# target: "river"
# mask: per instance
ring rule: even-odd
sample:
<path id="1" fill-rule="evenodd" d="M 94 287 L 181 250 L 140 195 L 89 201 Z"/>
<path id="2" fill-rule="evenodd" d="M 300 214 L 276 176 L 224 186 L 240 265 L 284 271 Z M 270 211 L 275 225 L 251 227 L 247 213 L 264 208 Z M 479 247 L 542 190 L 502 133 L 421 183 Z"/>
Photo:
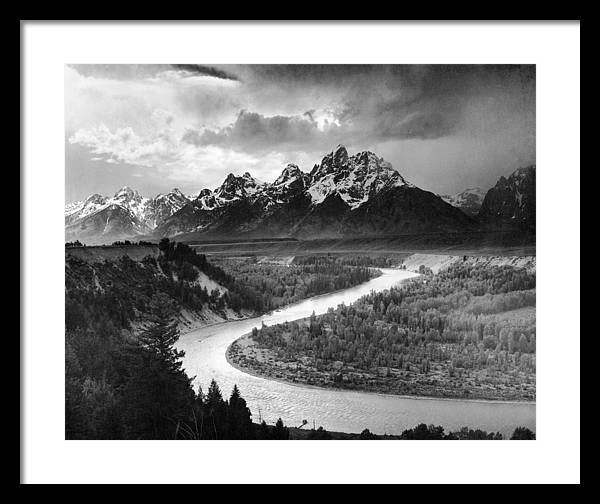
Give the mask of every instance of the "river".
<path id="1" fill-rule="evenodd" d="M 181 336 L 176 347 L 185 351 L 183 364 L 187 374 L 195 377 L 194 387 L 201 385 L 205 393 L 212 378 L 216 379 L 226 399 L 236 383 L 251 410 L 254 422 L 261 418 L 273 424 L 280 416 L 287 426 L 299 426 L 304 418 L 312 428 L 313 423 L 330 431 L 359 432 L 366 428 L 377 434 L 397 434 L 420 423 L 441 425 L 448 431 L 464 426 L 502 433 L 508 437 L 517 426 L 526 426 L 535 432 L 535 403 L 503 402 L 406 397 L 351 391 L 345 391 L 299 386 L 250 375 L 231 366 L 226 359 L 226 349 L 238 338 L 264 323 L 268 325 L 309 317 L 313 311 L 318 315 L 342 303 L 348 304 L 373 290 L 377 291 L 389 288 L 417 274 L 405 270 L 381 269 L 383 275 L 358 286 L 333 293 L 310 298 L 260 317 L 238 321 L 231 321 L 204 327 Z"/>

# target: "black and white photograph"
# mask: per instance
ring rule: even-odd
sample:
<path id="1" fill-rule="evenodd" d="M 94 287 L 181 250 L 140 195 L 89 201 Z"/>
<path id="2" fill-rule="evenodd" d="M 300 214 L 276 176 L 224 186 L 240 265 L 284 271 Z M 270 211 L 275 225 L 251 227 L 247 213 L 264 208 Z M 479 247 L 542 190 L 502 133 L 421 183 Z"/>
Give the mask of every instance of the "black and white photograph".
<path id="1" fill-rule="evenodd" d="M 45 267 L 64 270 L 62 314 L 64 327 L 44 334 L 62 353 L 64 403 L 55 404 L 63 428 L 61 444 L 126 442 L 131 452 L 149 441 L 168 441 L 198 452 L 236 440 L 237 450 L 255 452 L 263 446 L 290 454 L 304 442 L 332 455 L 345 440 L 348 453 L 377 445 L 399 454 L 414 440 L 429 448 L 475 446 L 474 441 L 485 442 L 482 454 L 500 445 L 535 451 L 545 417 L 538 409 L 538 384 L 548 397 L 536 369 L 547 367 L 537 343 L 579 348 L 579 330 L 552 338 L 537 322 L 549 284 L 541 277 L 539 293 L 536 259 L 546 253 L 538 238 L 539 199 L 559 203 L 561 195 L 544 193 L 536 181 L 540 109 L 537 92 L 545 68 L 534 60 L 509 59 L 472 62 L 294 62 L 218 62 L 205 46 L 196 57 L 162 61 L 71 58 L 61 66 L 64 96 L 62 139 L 63 166 L 46 166 L 64 181 L 60 218 L 63 265 L 47 259 Z M 579 171 L 578 151 L 575 163 L 564 169 L 564 177 Z M 562 272 L 575 260 L 564 250 Z"/>
<path id="2" fill-rule="evenodd" d="M 197 64 L 149 65 L 73 65 L 65 68 L 66 160 L 65 252 L 66 256 L 66 438 L 80 439 L 534 439 L 536 386 L 535 119 L 535 67 L 519 65 L 281 65 L 213 66 Z"/>

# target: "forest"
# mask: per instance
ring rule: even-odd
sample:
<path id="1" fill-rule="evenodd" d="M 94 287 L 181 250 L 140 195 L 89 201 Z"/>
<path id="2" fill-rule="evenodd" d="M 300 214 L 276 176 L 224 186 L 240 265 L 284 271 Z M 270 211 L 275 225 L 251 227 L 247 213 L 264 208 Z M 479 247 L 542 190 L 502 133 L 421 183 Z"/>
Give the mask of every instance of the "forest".
<path id="1" fill-rule="evenodd" d="M 224 398 L 216 382 L 212 381 L 206 395 L 201 390 L 193 391 L 190 378 L 183 372 L 181 360 L 183 353 L 174 349 L 173 345 L 179 336 L 176 324 L 167 316 L 160 314 L 153 326 L 134 340 L 119 337 L 119 333 L 111 330 L 104 324 L 93 324 L 83 333 L 67 332 L 66 351 L 66 401 L 65 439 L 288 439 L 289 432 L 280 419 L 274 426 L 257 425 L 252 422 L 250 412 L 238 388 L 234 387 L 228 399 Z"/>
<path id="2" fill-rule="evenodd" d="M 257 312 L 267 312 L 309 297 L 351 287 L 367 281 L 382 274 L 368 264 L 351 260 L 345 261 L 332 257 L 316 258 L 312 256 L 297 258 L 289 265 L 283 265 L 261 262 L 255 257 L 215 257 L 210 259 L 239 283 L 244 285 L 246 292 L 251 293 L 251 297 L 255 302 Z"/>
<path id="3" fill-rule="evenodd" d="M 508 266 L 496 267 L 471 266 L 458 263 L 434 275 L 428 273 L 397 288 L 369 294 L 350 306 L 342 305 L 321 316 L 253 330 L 249 342 L 240 340 L 230 347 L 228 356 L 238 366 L 265 375 L 313 385 L 401 394 L 519 400 L 535 400 L 536 343 L 535 322 L 535 274 Z"/>
<path id="4" fill-rule="evenodd" d="M 289 435 L 281 420 L 275 426 L 253 425 L 247 405 L 236 386 L 228 399 L 224 398 L 217 384 L 212 382 L 207 393 L 193 390 L 190 379 L 182 369 L 183 352 L 173 349 L 179 335 L 176 316 L 182 306 L 197 310 L 206 304 L 217 308 L 228 301 L 216 291 L 209 293 L 193 281 L 201 272 L 240 289 L 228 275 L 185 246 L 173 245 L 164 242 L 158 259 L 150 256 L 139 262 L 124 256 L 118 261 L 108 261 L 92 264 L 68 255 L 66 267 L 65 436 L 69 439 L 282 439 Z M 132 330 L 142 317 L 146 323 L 146 330 Z"/>
<path id="5" fill-rule="evenodd" d="M 190 381 L 181 368 L 181 354 L 172 347 L 178 336 L 176 317 L 183 308 L 199 312 L 204 306 L 217 312 L 225 308 L 260 313 L 266 309 L 322 292 L 362 282 L 377 273 L 370 269 L 331 264 L 309 265 L 270 271 L 257 266 L 245 266 L 246 274 L 237 278 L 186 245 L 164 239 L 159 244 L 158 257 L 150 255 L 138 262 L 125 255 L 117 260 L 89 262 L 67 254 L 65 276 L 66 373 L 66 435 L 68 439 L 141 439 L 282 438 L 286 431 L 281 421 L 274 426 L 252 424 L 245 402 L 236 388 L 226 401 L 214 382 L 206 394 L 191 389 Z M 209 290 L 199 281 L 201 273 L 222 286 L 223 290 Z M 288 287 L 288 282 L 294 286 L 291 297 L 280 296 L 280 286 Z M 131 246 L 120 241 L 116 246 Z M 66 247 L 80 246 L 69 243 Z"/>
<path id="6" fill-rule="evenodd" d="M 329 254 L 321 254 L 301 255 L 294 258 L 293 263 L 298 265 L 319 264 L 336 264 L 350 266 L 370 267 L 381 268 L 388 268 L 399 267 L 402 263 L 402 258 L 410 254 L 376 255 L 338 254 L 327 253 Z"/>
<path id="7" fill-rule="evenodd" d="M 233 264 L 232 259 L 213 261 L 183 244 L 163 240 L 157 254 L 136 262 L 125 255 L 117 260 L 88 262 L 68 253 L 66 258 L 65 433 L 66 439 L 339 439 L 342 433 L 329 433 L 323 429 L 300 429 L 285 426 L 280 418 L 274 425 L 253 422 L 248 406 L 236 386 L 227 396 L 213 380 L 207 391 L 192 389 L 192 379 L 181 369 L 183 353 L 173 347 L 179 337 L 177 315 L 182 308 L 196 310 L 206 307 L 216 310 L 231 305 L 250 311 L 291 301 L 297 296 L 340 286 L 333 277 L 341 277 L 344 284 L 362 281 L 377 272 L 368 262 L 354 263 L 339 257 L 315 260 L 305 257 L 301 263 L 289 267 L 259 264 L 254 257 Z M 361 300 L 362 305 L 376 304 L 375 319 L 364 318 L 360 307 L 355 315 L 369 322 L 410 325 L 426 335 L 425 327 L 436 327 L 442 338 L 455 338 L 447 327 L 460 334 L 460 320 L 450 324 L 453 303 L 459 303 L 466 317 L 489 320 L 483 330 L 488 337 L 497 333 L 486 326 L 505 324 L 501 310 L 534 303 L 531 292 L 536 286 L 529 278 L 506 275 L 505 279 L 473 276 L 465 285 L 466 297 L 459 301 L 453 299 L 443 281 L 432 291 L 422 291 L 416 283 L 402 292 L 391 291 L 394 305 L 409 311 L 396 314 L 390 299 L 373 294 Z M 532 332 L 524 332 L 527 341 L 498 332 L 498 351 L 510 355 L 529 355 L 535 351 L 535 325 Z M 444 302 L 438 306 L 442 323 L 428 325 L 413 313 L 413 303 L 427 302 L 438 289 L 445 295 Z M 330 330 L 331 319 L 311 317 L 305 324 L 309 335 L 313 333 L 320 342 Z M 322 369 L 341 349 L 319 343 L 315 348 L 333 354 L 319 353 Z M 223 289 L 209 292 L 200 280 L 202 274 L 218 283 Z M 481 295 L 477 287 L 490 282 L 496 287 L 492 295 Z M 345 306 L 324 316 L 350 317 Z M 364 431 L 351 439 L 381 439 Z M 303 291 L 298 277 L 304 275 L 311 288 Z M 467 430 L 464 439 L 480 438 L 483 434 Z M 406 436 L 431 436 L 428 428 Z M 295 285 L 286 298 L 279 287 Z M 273 298 L 258 296 L 264 282 L 265 289 Z M 524 297 L 514 297 L 519 288 L 523 289 Z M 426 289 L 432 289 L 436 281 L 433 277 Z M 421 343 L 429 337 L 420 335 Z M 373 356 L 367 352 L 365 362 Z"/>
<path id="8" fill-rule="evenodd" d="M 174 316 L 183 308 L 197 313 L 205 307 L 217 312 L 227 308 L 237 312 L 244 310 L 254 314 L 260 314 L 307 297 L 357 285 L 379 274 L 377 270 L 334 263 L 305 265 L 289 267 L 257 264 L 253 257 L 214 262 L 185 244 L 163 239 L 159 245 L 160 254 L 156 257 L 149 255 L 141 261 L 135 261 L 124 255 L 116 261 L 90 262 L 68 255 L 66 265 L 66 320 L 67 329 L 88 327 L 90 318 L 102 317 L 107 313 L 119 328 L 130 329 L 132 323 L 144 319 L 156 310 L 158 305 L 171 308 Z M 221 286 L 223 290 L 209 289 L 198 279 L 201 272 Z"/>

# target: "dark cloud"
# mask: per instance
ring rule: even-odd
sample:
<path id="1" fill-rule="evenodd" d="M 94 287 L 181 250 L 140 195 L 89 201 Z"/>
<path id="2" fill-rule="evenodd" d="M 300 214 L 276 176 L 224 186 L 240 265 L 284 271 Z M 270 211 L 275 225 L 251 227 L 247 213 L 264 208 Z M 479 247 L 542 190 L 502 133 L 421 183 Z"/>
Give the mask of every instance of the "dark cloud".
<path id="1" fill-rule="evenodd" d="M 282 101 L 284 106 L 311 93 L 313 89 L 326 91 L 328 86 L 335 90 L 336 102 L 325 109 L 335 119 L 336 127 L 319 129 L 315 120 L 317 111 L 312 107 L 302 114 L 266 116 L 255 111 L 242 110 L 233 123 L 223 129 L 211 129 L 196 133 L 191 140 L 198 145 L 217 144 L 252 150 L 290 146 L 297 148 L 313 149 L 334 144 L 340 140 L 346 143 L 357 141 L 374 143 L 392 140 L 415 139 L 435 139 L 466 132 L 479 135 L 486 129 L 480 118 L 487 117 L 487 124 L 494 124 L 494 129 L 502 126 L 497 119 L 502 117 L 506 128 L 535 115 L 535 67 L 512 65 L 253 65 L 241 67 L 219 67 L 218 70 L 242 75 L 244 85 L 252 89 L 265 89 L 270 106 Z"/>
<path id="2" fill-rule="evenodd" d="M 342 123 L 348 120 L 360 125 L 364 134 L 375 140 L 415 138 L 428 139 L 457 134 L 472 127 L 465 119 L 465 111 L 479 107 L 485 109 L 492 117 L 509 109 L 518 116 L 530 113 L 535 110 L 535 66 L 447 65 L 419 66 L 400 66 L 369 67 L 372 71 L 367 77 L 355 80 L 345 93 L 339 119 Z"/>
<path id="3" fill-rule="evenodd" d="M 286 145 L 290 147 L 311 144 L 318 141 L 322 133 L 318 128 L 317 124 L 309 113 L 299 116 L 286 116 L 278 115 L 270 117 L 241 109 L 234 123 L 226 127 L 217 130 L 207 129 L 200 131 L 188 129 L 181 140 L 199 146 L 212 145 L 220 145 L 254 151 L 258 150 L 280 148 Z"/>
<path id="4" fill-rule="evenodd" d="M 215 67 L 193 64 L 174 64 L 173 67 L 178 70 L 184 70 L 184 71 L 200 75 L 205 75 L 228 80 L 239 81 L 240 79 L 236 76 L 223 70 L 221 70 Z"/>
<path id="5" fill-rule="evenodd" d="M 153 77 L 163 72 L 171 70 L 177 70 L 186 72 L 195 75 L 204 75 L 227 80 L 240 81 L 237 77 L 231 73 L 212 66 L 199 65 L 195 64 L 87 64 L 71 64 L 70 67 L 73 68 L 82 75 L 90 77 L 107 78 L 122 80 L 131 80 L 141 78 Z"/>
<path id="6" fill-rule="evenodd" d="M 166 65 L 72 65 L 81 75 L 122 80 L 121 86 L 109 85 L 119 90 L 118 95 L 104 100 L 94 86 L 103 87 L 103 82 L 88 82 L 77 95 L 87 107 L 72 107 L 68 110 L 94 111 L 96 122 L 116 123 L 111 128 L 129 126 L 131 122 L 151 124 L 147 119 L 150 98 L 131 86 L 137 95 L 125 94 L 119 91 L 140 79 L 154 77 L 166 71 L 179 71 L 183 79 L 159 79 L 152 100 L 152 108 L 165 108 L 173 113 L 177 138 L 190 145 L 224 147 L 210 151 L 226 151 L 249 159 L 264 160 L 272 154 L 283 162 L 307 162 L 307 169 L 340 142 L 354 152 L 368 148 L 385 157 L 410 180 L 439 192 L 454 193 L 468 185 L 491 186 L 500 174 L 505 175 L 519 166 L 535 163 L 535 103 L 536 65 L 232 65 L 172 64 Z M 252 174 L 261 178 L 265 169 L 258 161 Z M 209 76 L 214 79 L 184 79 L 198 75 Z M 161 85 L 166 91 L 161 104 Z"/>

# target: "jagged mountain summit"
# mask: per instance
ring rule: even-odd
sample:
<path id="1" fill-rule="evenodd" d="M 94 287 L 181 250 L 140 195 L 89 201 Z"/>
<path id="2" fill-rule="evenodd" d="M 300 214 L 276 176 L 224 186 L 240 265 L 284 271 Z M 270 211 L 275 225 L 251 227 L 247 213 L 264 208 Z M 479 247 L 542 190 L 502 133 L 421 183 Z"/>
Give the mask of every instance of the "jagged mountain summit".
<path id="1" fill-rule="evenodd" d="M 486 193 L 479 187 L 469 188 L 454 195 L 440 195 L 441 198 L 448 203 L 460 209 L 468 215 L 475 216 L 478 214 L 483 202 Z"/>
<path id="2" fill-rule="evenodd" d="M 493 188 L 488 191 L 482 204 L 478 216 L 481 221 L 488 224 L 501 227 L 516 227 L 531 231 L 535 230 L 536 224 L 536 164 L 515 170 L 508 178 L 502 176 Z"/>
<path id="3" fill-rule="evenodd" d="M 349 157 L 345 147 L 338 145 L 335 151 L 325 156 L 320 165 L 316 165 L 310 173 L 311 181 L 309 193 L 314 204 L 322 203 L 328 196 L 336 194 L 353 210 L 357 208 L 385 188 L 399 187 L 409 185 L 399 173 L 393 169 L 391 164 L 368 150 Z"/>
<path id="4" fill-rule="evenodd" d="M 220 186 L 213 191 L 209 189 L 202 189 L 196 199 L 204 210 L 212 210 L 229 204 L 234 201 L 244 198 L 249 198 L 258 192 L 261 184 L 254 179 L 247 171 L 241 176 L 235 176 L 232 172 L 227 176 L 221 186 Z"/>
<path id="5" fill-rule="evenodd" d="M 291 237 L 304 238 L 387 236 L 431 232 L 458 232 L 479 229 L 478 220 L 433 193 L 422 189 L 407 181 L 391 164 L 372 152 L 366 150 L 350 156 L 344 146 L 338 145 L 307 173 L 295 164 L 287 164 L 273 183 L 260 182 L 247 172 L 242 175 L 228 174 L 219 187 L 201 189 L 195 198 L 188 198 L 177 190 L 152 198 L 145 198 L 129 188 L 123 188 L 110 198 L 95 194 L 83 201 L 64 208 L 67 239 L 76 239 L 88 243 L 105 243 L 115 239 L 178 237 L 185 239 Z M 477 199 L 478 191 L 467 190 L 463 200 Z"/>
<path id="6" fill-rule="evenodd" d="M 65 233 L 67 241 L 78 239 L 90 243 L 104 243 L 120 239 L 130 238 L 151 233 L 157 226 L 190 201 L 179 189 L 174 189 L 165 194 L 160 194 L 153 198 L 143 197 L 136 191 L 126 186 L 119 190 L 110 198 L 95 193 L 82 201 L 70 204 L 65 207 Z"/>
<path id="7" fill-rule="evenodd" d="M 339 144 L 336 149 L 324 156 L 321 162 L 313 167 L 310 173 L 303 172 L 297 165 L 288 164 L 273 183 L 259 183 L 248 172 L 242 176 L 228 175 L 222 185 L 213 191 L 204 189 L 196 199 L 187 204 L 157 227 L 154 233 L 155 237 L 185 235 L 189 237 L 229 237 L 239 235 L 250 237 L 296 237 L 300 238 L 358 236 L 377 234 L 395 234 L 425 231 L 457 231 L 474 226 L 474 220 L 450 205 L 434 194 L 419 188 L 410 183 L 388 162 L 368 150 L 349 156 L 345 147 Z"/>

